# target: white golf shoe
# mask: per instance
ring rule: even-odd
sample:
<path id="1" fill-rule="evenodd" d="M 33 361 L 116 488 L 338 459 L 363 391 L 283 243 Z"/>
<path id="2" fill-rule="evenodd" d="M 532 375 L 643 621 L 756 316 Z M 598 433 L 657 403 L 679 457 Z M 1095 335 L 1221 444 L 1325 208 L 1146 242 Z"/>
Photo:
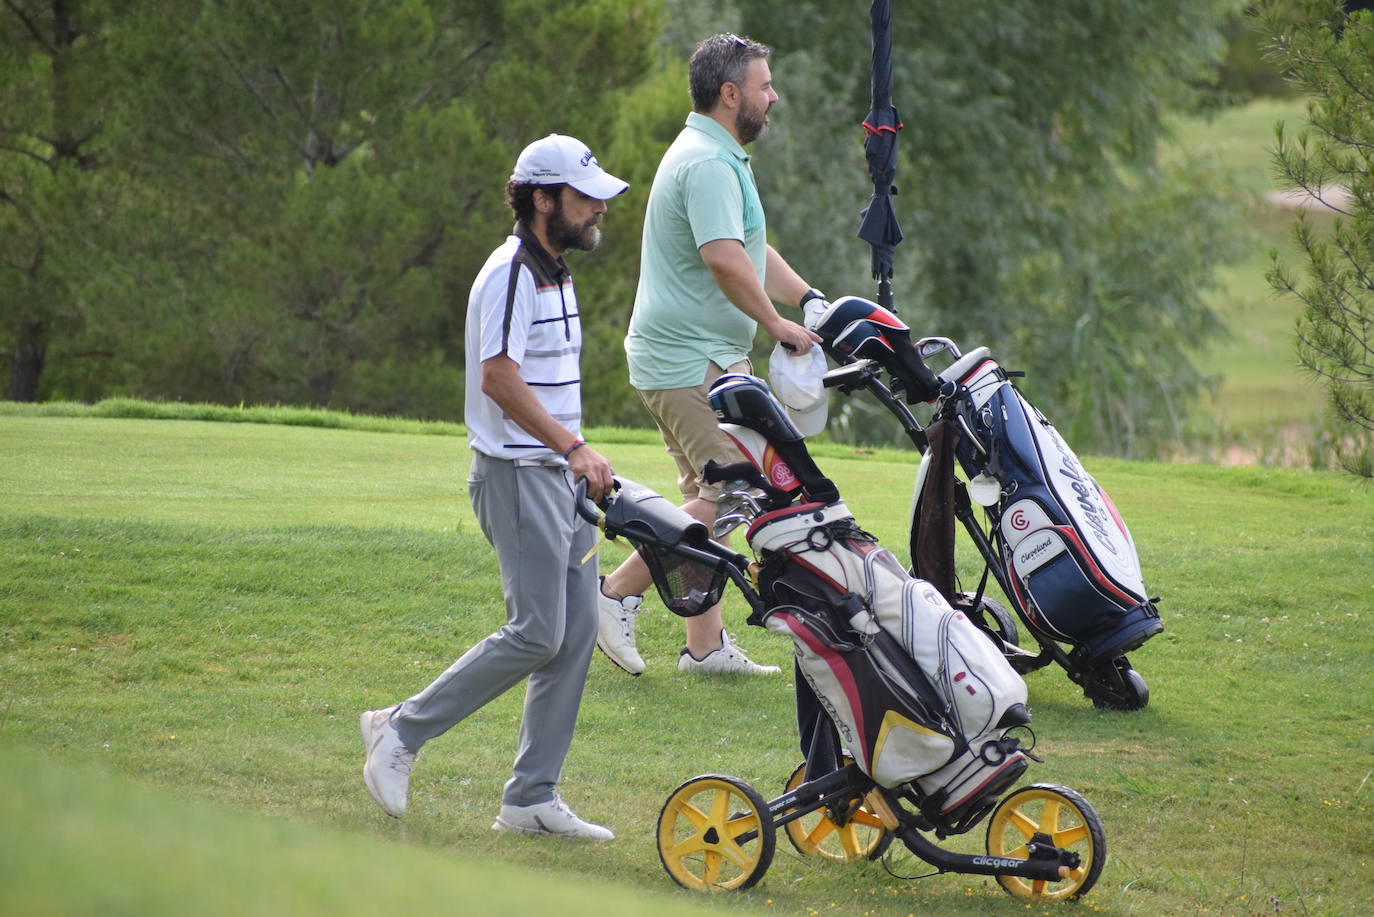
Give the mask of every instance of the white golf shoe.
<path id="1" fill-rule="evenodd" d="M 397 707 L 361 713 L 360 726 L 366 752 L 363 774 L 366 786 L 374 799 L 387 815 L 398 818 L 404 814 L 407 806 L 408 780 L 417 753 L 405 747 L 390 720 Z"/>
<path id="2" fill-rule="evenodd" d="M 680 651 L 678 667 L 681 672 L 696 674 L 733 674 L 764 675 L 777 674 L 782 670 L 777 666 L 766 666 L 753 663 L 732 640 L 729 634 L 723 628 L 721 634 L 722 646 L 699 660 L 685 647 Z"/>
<path id="3" fill-rule="evenodd" d="M 532 835 L 545 835 L 602 842 L 615 839 L 613 832 L 602 826 L 587 822 L 577 817 L 562 800 L 560 796 L 556 795 L 549 802 L 527 806 L 502 805 L 498 817 L 491 827 L 498 831 L 512 831 Z"/>
<path id="4" fill-rule="evenodd" d="M 636 618 L 644 597 L 637 595 L 626 596 L 618 600 L 609 598 L 598 587 L 598 623 L 597 646 L 616 665 L 630 674 L 636 676 L 642 673 L 646 666 L 636 647 Z"/>

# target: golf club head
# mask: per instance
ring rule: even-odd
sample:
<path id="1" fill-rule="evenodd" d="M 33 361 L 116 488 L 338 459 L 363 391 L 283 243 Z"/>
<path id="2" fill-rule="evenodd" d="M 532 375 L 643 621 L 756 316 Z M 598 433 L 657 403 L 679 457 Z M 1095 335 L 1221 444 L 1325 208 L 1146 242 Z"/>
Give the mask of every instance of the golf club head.
<path id="1" fill-rule="evenodd" d="M 723 538 L 741 525 L 749 521 L 751 517 L 741 513 L 728 513 L 717 517 L 713 526 L 713 537 L 717 539 Z"/>
<path id="2" fill-rule="evenodd" d="M 743 494 L 735 492 L 723 491 L 716 505 L 718 517 L 741 511 L 743 506 Z"/>
<path id="3" fill-rule="evenodd" d="M 762 508 L 754 494 L 749 491 L 750 485 L 745 482 L 733 482 L 733 486 L 726 485 L 717 503 L 717 517 L 735 513 L 744 513 L 752 515 L 757 515 L 763 512 Z"/>
<path id="4" fill-rule="evenodd" d="M 895 349 L 889 337 L 892 331 L 869 319 L 862 319 L 851 323 L 838 333 L 833 340 L 831 347 L 835 352 L 851 359 L 873 359 L 885 366 L 891 366 L 895 359 Z"/>
<path id="5" fill-rule="evenodd" d="M 927 360 L 944 352 L 948 352 L 953 360 L 959 359 L 963 355 L 954 341 L 948 338 L 932 336 L 920 339 L 916 343 L 918 351 L 923 360 Z"/>
<path id="6" fill-rule="evenodd" d="M 890 311 L 872 301 L 855 296 L 844 296 L 832 302 L 830 306 L 817 320 L 813 329 L 827 345 L 855 322 L 867 321 L 893 332 L 910 333 L 909 327 Z"/>
<path id="7" fill-rule="evenodd" d="M 782 406 L 773 395 L 767 383 L 760 378 L 742 373 L 729 373 L 721 376 L 709 389 L 709 401 L 719 421 L 746 427 L 759 433 L 772 443 L 800 442 L 803 437 Z"/>
<path id="8" fill-rule="evenodd" d="M 764 475 L 771 485 L 783 491 L 792 492 L 799 488 L 813 501 L 828 503 L 840 499 L 833 483 L 820 472 L 806 447 L 803 437 L 762 379 L 744 374 L 726 374 L 715 382 L 708 393 L 710 403 L 724 427 L 741 427 L 762 437 L 767 448 L 751 449 L 737 437 L 741 450 Z"/>
<path id="9" fill-rule="evenodd" d="M 823 337 L 823 348 L 839 362 L 871 358 L 888 370 L 904 392 L 908 403 L 931 400 L 939 393 L 939 381 L 924 363 L 920 353 L 911 341 L 910 328 L 893 313 L 874 302 L 859 297 L 847 296 L 839 299 L 818 319 L 814 330 Z"/>
<path id="10" fill-rule="evenodd" d="M 802 487 L 796 475 L 774 445 L 762 434 L 751 428 L 731 423 L 721 423 L 720 428 L 731 440 L 750 463 L 761 473 L 763 482 L 787 494 L 793 494 Z M 751 499 L 755 507 L 759 507 L 758 502 Z"/>

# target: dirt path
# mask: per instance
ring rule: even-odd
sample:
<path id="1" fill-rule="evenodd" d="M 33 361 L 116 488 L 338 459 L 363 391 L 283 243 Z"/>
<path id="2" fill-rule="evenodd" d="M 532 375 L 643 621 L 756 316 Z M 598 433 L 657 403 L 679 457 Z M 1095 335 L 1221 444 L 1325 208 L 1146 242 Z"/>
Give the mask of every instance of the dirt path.
<path id="1" fill-rule="evenodd" d="M 1268 192 L 1264 195 L 1266 201 L 1288 209 L 1301 210 L 1325 210 L 1343 214 L 1349 212 L 1350 195 L 1346 188 L 1338 185 L 1320 189 L 1319 194 L 1301 190 L 1276 190 Z"/>

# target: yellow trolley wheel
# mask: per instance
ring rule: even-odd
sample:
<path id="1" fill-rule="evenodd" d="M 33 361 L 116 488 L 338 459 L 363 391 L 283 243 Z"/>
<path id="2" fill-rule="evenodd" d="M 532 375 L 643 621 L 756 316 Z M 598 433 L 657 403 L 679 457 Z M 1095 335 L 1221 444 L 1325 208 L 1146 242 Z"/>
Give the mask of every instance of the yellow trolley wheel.
<path id="1" fill-rule="evenodd" d="M 772 861 L 776 842 L 776 830 L 764 799 L 745 781 L 728 775 L 703 775 L 686 781 L 669 796 L 660 813 L 657 834 L 659 855 L 665 869 L 673 880 L 685 888 L 698 891 L 739 890 L 750 888 L 762 878 Z"/>
<path id="2" fill-rule="evenodd" d="M 1081 862 L 1066 878 L 1055 882 L 999 875 L 996 880 L 1013 897 L 1028 900 L 1055 901 L 1082 897 L 1094 886 L 1106 862 L 1107 854 L 1105 834 L 1100 819 L 1089 803 L 1077 792 L 1058 784 L 1034 784 L 1015 791 L 1000 802 L 989 820 L 986 849 L 990 856 L 1025 859 L 1028 855 L 1027 844 L 1034 839 L 1078 854 Z"/>
<path id="3" fill-rule="evenodd" d="M 893 835 L 885 829 L 877 815 L 861 804 L 843 825 L 836 824 L 825 807 L 784 825 L 789 841 L 804 856 L 817 856 L 836 861 L 848 862 L 864 859 L 873 860 L 881 856 L 892 842 Z M 786 785 L 787 792 L 795 789 L 805 781 L 806 764 L 804 761 L 790 776 Z M 841 762 L 841 767 L 853 762 L 845 757 Z"/>

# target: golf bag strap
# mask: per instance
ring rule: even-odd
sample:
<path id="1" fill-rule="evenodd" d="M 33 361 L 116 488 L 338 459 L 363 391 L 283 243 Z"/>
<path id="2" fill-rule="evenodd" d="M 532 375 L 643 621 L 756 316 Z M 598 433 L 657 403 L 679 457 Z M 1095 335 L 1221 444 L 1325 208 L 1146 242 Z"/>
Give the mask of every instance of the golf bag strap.
<path id="1" fill-rule="evenodd" d="M 955 573 L 955 517 L 954 513 L 955 451 L 959 435 L 958 427 L 945 419 L 939 419 L 926 428 L 929 445 L 930 462 L 925 485 L 915 506 L 910 533 L 910 551 L 913 573 L 919 578 L 929 582 L 952 604 L 957 597 Z"/>

